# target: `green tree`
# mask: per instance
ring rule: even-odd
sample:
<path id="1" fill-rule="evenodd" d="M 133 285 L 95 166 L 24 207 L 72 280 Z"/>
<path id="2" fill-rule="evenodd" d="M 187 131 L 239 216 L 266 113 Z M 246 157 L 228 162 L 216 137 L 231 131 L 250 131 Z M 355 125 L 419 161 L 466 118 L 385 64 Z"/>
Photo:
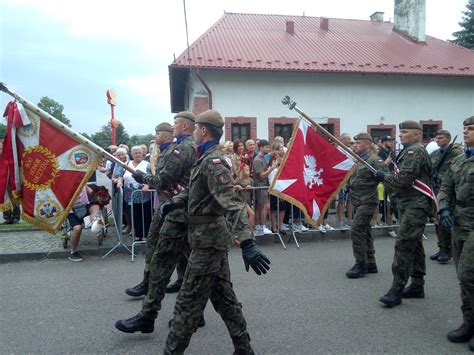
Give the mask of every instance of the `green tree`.
<path id="1" fill-rule="evenodd" d="M 4 137 L 6 132 L 7 126 L 1 123 L 0 124 L 0 138 Z"/>
<path id="2" fill-rule="evenodd" d="M 468 10 L 463 11 L 463 15 L 462 21 L 458 24 L 463 28 L 459 31 L 452 33 L 455 39 L 450 42 L 464 47 L 470 49 L 474 49 L 474 0 L 469 0 L 466 6 Z"/>
<path id="3" fill-rule="evenodd" d="M 148 134 L 146 135 L 131 135 L 129 143 L 130 147 L 132 146 L 144 144 L 148 146 L 150 141 L 154 139 L 154 135 L 152 134 Z"/>
<path id="4" fill-rule="evenodd" d="M 65 124 L 69 127 L 71 127 L 71 125 L 70 121 L 63 113 L 64 107 L 56 101 L 46 96 L 45 96 L 41 98 L 39 104 L 38 102 L 38 107 L 45 111 L 57 119 Z"/>
<path id="5" fill-rule="evenodd" d="M 92 141 L 101 147 L 105 149 L 112 144 L 112 130 L 109 125 L 105 125 L 101 127 L 100 131 L 93 134 L 90 137 Z M 118 145 L 122 143 L 126 144 L 129 142 L 130 138 L 123 125 L 120 121 L 116 130 L 116 141 Z"/>

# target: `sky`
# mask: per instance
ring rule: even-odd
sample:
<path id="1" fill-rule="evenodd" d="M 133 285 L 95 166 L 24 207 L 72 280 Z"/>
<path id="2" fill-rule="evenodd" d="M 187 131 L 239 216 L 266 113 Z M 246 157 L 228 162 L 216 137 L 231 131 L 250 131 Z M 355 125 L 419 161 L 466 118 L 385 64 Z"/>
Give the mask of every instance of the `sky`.
<path id="1" fill-rule="evenodd" d="M 64 106 L 64 114 L 70 119 L 73 129 L 79 132 L 95 133 L 110 120 L 110 108 L 106 100 L 106 90 L 112 87 L 117 93 L 116 118 L 121 121 L 129 134 L 153 134 L 155 125 L 164 121 L 172 123 L 173 117 L 170 108 L 168 65 L 187 48 L 183 0 L 113 0 L 0 0 L 0 81 L 29 101 L 36 104 L 42 96 L 48 96 Z M 393 20 L 394 0 L 295 0 L 289 1 L 275 0 L 186 0 L 186 11 L 190 44 L 201 35 L 227 12 L 319 16 L 368 20 L 374 11 L 384 11 L 384 20 Z M 460 29 L 458 25 L 468 0 L 426 0 L 426 34 L 443 40 L 452 39 L 452 33 Z M 5 106 L 10 99 L 8 95 L 0 92 L 0 105 Z"/>

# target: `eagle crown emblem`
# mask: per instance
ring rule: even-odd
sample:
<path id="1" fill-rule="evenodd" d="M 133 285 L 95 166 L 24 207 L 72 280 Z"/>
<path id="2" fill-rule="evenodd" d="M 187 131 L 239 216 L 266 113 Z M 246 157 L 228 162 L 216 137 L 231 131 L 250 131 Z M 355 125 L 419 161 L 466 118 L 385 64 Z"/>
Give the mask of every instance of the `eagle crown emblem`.
<path id="1" fill-rule="evenodd" d="M 317 162 L 315 157 L 310 155 L 305 155 L 304 158 L 305 163 L 304 172 L 304 178 L 305 184 L 306 186 L 307 184 L 310 189 L 316 184 L 320 187 L 323 183 L 323 179 L 321 177 L 321 173 L 325 170 L 322 168 L 318 170 L 317 167 Z"/>

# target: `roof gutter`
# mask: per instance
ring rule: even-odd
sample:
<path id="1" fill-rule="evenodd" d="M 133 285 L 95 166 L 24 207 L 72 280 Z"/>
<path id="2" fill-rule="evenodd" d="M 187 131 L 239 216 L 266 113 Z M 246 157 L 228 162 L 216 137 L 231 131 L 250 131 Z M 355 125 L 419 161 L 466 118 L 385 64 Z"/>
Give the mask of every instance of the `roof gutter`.
<path id="1" fill-rule="evenodd" d="M 200 72 L 199 68 L 196 68 L 195 71 L 197 77 L 202 84 L 206 90 L 208 94 L 209 105 L 209 109 L 211 109 L 213 108 L 212 101 L 212 92 L 207 84 L 200 74 Z"/>

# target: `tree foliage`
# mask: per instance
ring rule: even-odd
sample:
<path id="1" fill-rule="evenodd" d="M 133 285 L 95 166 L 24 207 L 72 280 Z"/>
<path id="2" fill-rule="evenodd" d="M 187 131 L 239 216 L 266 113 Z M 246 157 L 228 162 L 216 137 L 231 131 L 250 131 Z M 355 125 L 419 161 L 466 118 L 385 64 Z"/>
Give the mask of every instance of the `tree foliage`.
<path id="1" fill-rule="evenodd" d="M 149 146 L 150 141 L 154 139 L 154 135 L 152 134 L 148 134 L 146 135 L 132 135 L 130 138 L 129 144 L 130 148 L 132 146 L 144 144 L 148 146 Z"/>
<path id="2" fill-rule="evenodd" d="M 99 131 L 91 135 L 83 135 L 88 138 L 101 147 L 105 149 L 112 144 L 112 130 L 110 125 L 103 125 Z M 117 145 L 122 143 L 128 145 L 130 138 L 123 125 L 120 121 L 116 130 L 116 139 Z"/>
<path id="3" fill-rule="evenodd" d="M 65 116 L 63 112 L 64 108 L 61 104 L 54 100 L 46 96 L 42 96 L 38 105 L 38 107 L 45 111 L 69 127 L 71 127 L 71 124 L 69 119 Z"/>
<path id="4" fill-rule="evenodd" d="M 5 136 L 7 127 L 4 124 L 0 123 L 0 138 L 3 138 Z"/>
<path id="5" fill-rule="evenodd" d="M 469 0 L 466 6 L 468 10 L 463 11 L 463 15 L 462 21 L 458 23 L 463 28 L 459 31 L 452 33 L 455 39 L 450 42 L 464 47 L 470 49 L 474 50 L 474 0 Z"/>

